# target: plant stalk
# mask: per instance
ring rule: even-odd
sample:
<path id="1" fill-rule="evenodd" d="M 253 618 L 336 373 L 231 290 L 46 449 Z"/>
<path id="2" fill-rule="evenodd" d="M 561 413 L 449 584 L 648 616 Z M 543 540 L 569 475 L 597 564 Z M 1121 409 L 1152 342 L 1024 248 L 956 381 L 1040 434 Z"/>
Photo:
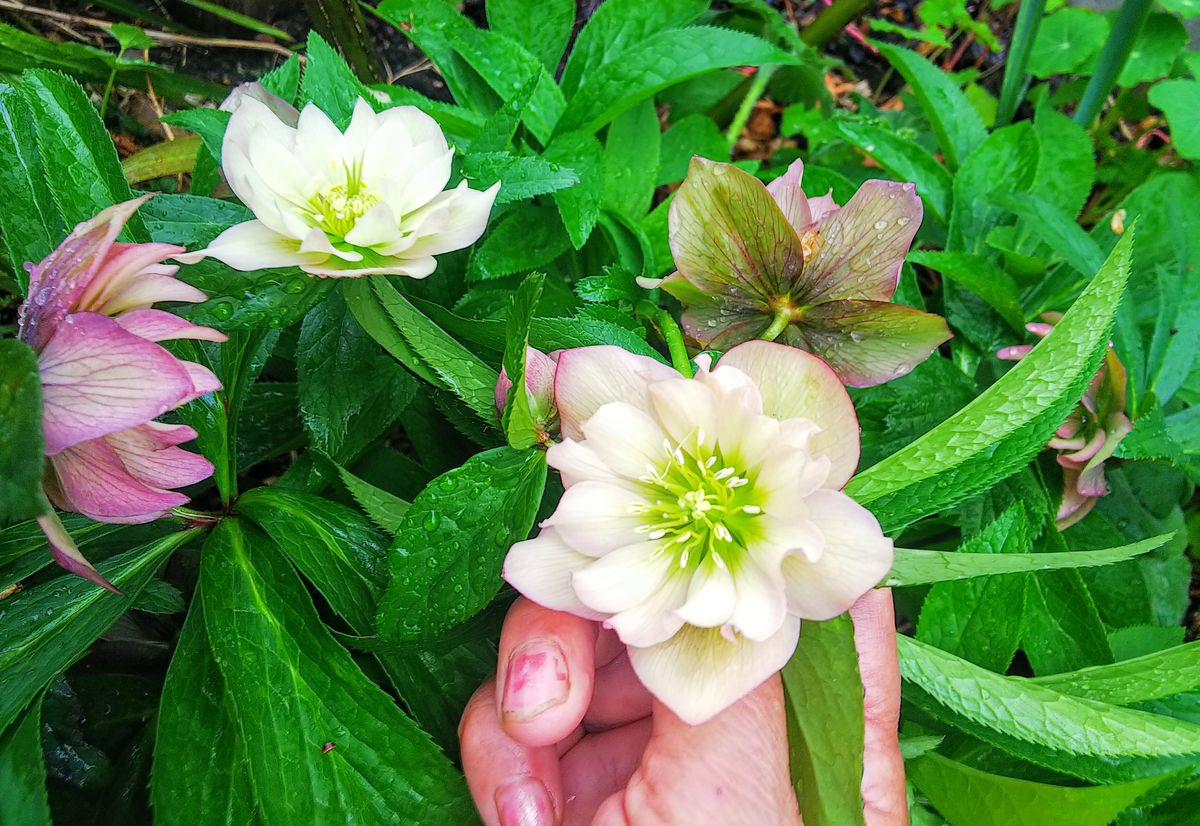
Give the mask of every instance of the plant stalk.
<path id="1" fill-rule="evenodd" d="M 637 308 L 638 312 L 650 318 L 658 329 L 668 348 L 672 366 L 686 378 L 691 378 L 693 374 L 691 363 L 680 327 L 670 313 L 647 300 L 638 302 Z"/>
<path id="2" fill-rule="evenodd" d="M 792 318 L 792 311 L 788 308 L 781 308 L 776 310 L 775 314 L 770 325 L 762 334 L 759 338 L 769 341 L 774 341 L 786 329 Z"/>
<path id="3" fill-rule="evenodd" d="M 1125 65 L 1134 43 L 1152 6 L 1152 0 L 1126 0 L 1122 5 L 1111 35 L 1100 55 L 1096 70 L 1088 84 L 1074 116 L 1075 123 L 1087 128 L 1092 124 Z"/>
<path id="4" fill-rule="evenodd" d="M 736 143 L 746 125 L 755 106 L 764 93 L 767 85 L 778 67 L 776 64 L 759 67 L 726 132 L 726 139 L 731 151 Z"/>
<path id="5" fill-rule="evenodd" d="M 800 33 L 800 40 L 810 46 L 818 49 L 835 37 L 852 21 L 872 5 L 871 0 L 835 0 L 832 4 L 819 14 L 815 20 Z"/>
<path id="6" fill-rule="evenodd" d="M 996 129 L 1011 123 L 1028 87 L 1029 80 L 1027 67 L 1032 48 L 1045 10 L 1046 0 L 1021 0 L 1018 11 L 1013 35 L 1010 41 L 995 123 Z"/>

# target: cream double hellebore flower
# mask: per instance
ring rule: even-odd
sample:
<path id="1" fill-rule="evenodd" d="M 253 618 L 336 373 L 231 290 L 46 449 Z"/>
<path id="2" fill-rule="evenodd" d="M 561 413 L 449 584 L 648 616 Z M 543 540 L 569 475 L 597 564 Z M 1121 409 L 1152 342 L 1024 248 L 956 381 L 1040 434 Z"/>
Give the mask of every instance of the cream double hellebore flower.
<path id="1" fill-rule="evenodd" d="M 633 669 L 647 688 L 686 722 L 702 723 L 746 694 L 784 665 L 797 644 L 801 619 L 824 620 L 840 614 L 882 578 L 891 566 L 893 549 L 872 514 L 841 492 L 859 461 L 859 438 L 855 411 L 839 379 L 822 361 L 794 347 L 754 340 L 731 348 L 712 370 L 705 359 L 692 380 L 658 362 L 608 345 L 565 351 L 559 356 L 555 389 L 564 440 L 548 449 L 548 463 L 561 473 L 566 493 L 536 538 L 512 546 L 505 563 L 504 577 L 527 597 L 547 607 L 604 622 L 627 644 Z"/>
<path id="2" fill-rule="evenodd" d="M 226 104 L 233 111 L 222 146 L 222 165 L 232 191 L 254 212 L 255 219 L 227 229 L 202 252 L 178 257 L 190 264 L 208 255 L 240 271 L 295 265 L 312 275 L 342 277 L 392 273 L 423 279 L 436 269 L 435 255 L 470 246 L 483 232 L 500 184 L 481 192 L 468 188 L 465 181 L 446 192 L 453 154 L 435 120 L 414 107 L 401 106 L 376 114 L 368 103 L 360 98 L 344 133 L 311 102 L 300 112 L 258 87 L 237 91 Z"/>

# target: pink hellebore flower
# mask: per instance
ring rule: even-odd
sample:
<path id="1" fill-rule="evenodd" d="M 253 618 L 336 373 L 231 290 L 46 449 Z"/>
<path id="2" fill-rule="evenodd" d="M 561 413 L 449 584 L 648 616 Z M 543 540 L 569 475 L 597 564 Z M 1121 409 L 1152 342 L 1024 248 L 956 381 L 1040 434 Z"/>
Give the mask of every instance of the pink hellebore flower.
<path id="1" fill-rule="evenodd" d="M 538 431 L 539 443 L 545 444 L 558 435 L 558 414 L 554 399 L 554 381 L 558 355 L 558 351 L 548 355 L 531 347 L 526 347 L 525 390 L 529 408 Z M 512 382 L 506 372 L 502 369 L 494 391 L 495 403 L 498 412 L 502 414 L 507 404 Z"/>
<path id="2" fill-rule="evenodd" d="M 719 350 L 755 338 L 777 339 L 821 356 L 849 386 L 870 386 L 904 375 L 951 335 L 942 318 L 892 302 L 902 265 L 924 213 L 912 184 L 877 180 L 866 181 L 844 207 L 838 207 L 829 195 L 808 199 L 801 190 L 802 162 L 796 160 L 785 174 L 767 186 L 735 166 L 695 158 L 669 212 L 670 245 L 678 271 L 664 279 L 661 286 L 684 305 L 683 326 L 701 345 Z"/>
<path id="3" fill-rule="evenodd" d="M 695 725 L 719 713 L 781 668 L 795 650 L 801 619 L 825 620 L 841 613 L 888 572 L 894 550 L 872 514 L 841 491 L 859 461 L 859 440 L 856 413 L 838 377 L 820 359 L 785 345 L 754 340 L 727 351 L 714 369 L 705 355 L 695 378 L 688 379 L 659 362 L 607 345 L 561 352 L 554 386 L 564 441 L 548 448 L 547 462 L 560 472 L 566 492 L 536 538 L 513 545 L 505 561 L 504 577 L 527 597 L 547 607 L 604 622 L 627 646 L 632 667 L 648 689 L 684 720 Z"/>
<path id="4" fill-rule="evenodd" d="M 1113 455 L 1122 439 L 1132 430 L 1133 424 L 1125 412 L 1127 374 L 1111 345 L 1107 350 L 1103 363 L 1077 406 L 1046 446 L 1059 451 L 1056 460 L 1063 470 L 1064 491 L 1056 519 L 1058 530 L 1064 530 L 1082 520 L 1108 490 L 1104 472 L 1104 462 Z M 1043 321 L 1027 324 L 1026 329 L 1040 338 L 1045 337 L 1061 317 L 1061 313 L 1043 313 Z M 1003 360 L 1019 360 L 1030 352 L 1032 345 L 1020 345 L 1000 349 L 996 355 Z"/>
<path id="5" fill-rule="evenodd" d="M 197 436 L 189 426 L 161 424 L 153 419 L 221 386 L 209 369 L 177 358 L 156 342 L 182 338 L 224 341 L 225 335 L 150 306 L 159 301 L 205 301 L 204 293 L 172 277 L 178 267 L 161 263 L 183 249 L 163 243 L 128 244 L 115 240 L 127 220 L 149 195 L 112 206 L 77 227 L 59 247 L 31 271 L 27 301 L 20 307 L 20 338 L 37 352 L 43 398 L 43 429 L 47 466 L 44 492 L 55 505 L 107 523 L 140 523 L 152 521 L 187 501 L 187 497 L 171 490 L 206 479 L 214 469 L 206 459 L 176 447 Z M 67 569 L 112 589 L 81 555 L 52 510 L 40 519 L 57 562 Z"/>

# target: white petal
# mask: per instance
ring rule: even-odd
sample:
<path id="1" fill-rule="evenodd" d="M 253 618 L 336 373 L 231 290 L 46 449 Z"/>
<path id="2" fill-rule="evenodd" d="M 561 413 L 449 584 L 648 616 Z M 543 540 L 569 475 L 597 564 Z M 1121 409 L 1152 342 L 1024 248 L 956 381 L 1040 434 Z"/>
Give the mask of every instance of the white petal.
<path id="1" fill-rule="evenodd" d="M 655 646 L 629 649 L 630 662 L 641 682 L 665 705 L 687 723 L 697 725 L 706 721 L 743 697 L 783 667 L 794 652 L 799 635 L 800 620 L 789 615 L 779 631 L 767 640 L 758 643 L 737 635 L 732 641 L 723 636 L 720 630 L 685 627 L 669 640 Z"/>
<path id="2" fill-rule="evenodd" d="M 784 622 L 787 611 L 787 604 L 782 575 L 777 566 L 772 574 L 768 567 L 772 562 L 768 559 L 743 559 L 732 574 L 737 594 L 737 600 L 731 621 L 734 628 L 751 640 L 762 641 L 770 638 L 776 633 Z"/>
<path id="3" fill-rule="evenodd" d="M 614 613 L 630 609 L 650 597 L 657 589 L 673 563 L 673 558 L 665 553 L 655 553 L 662 546 L 662 541 L 643 541 L 614 550 L 576 571 L 572 579 L 572 585 L 579 599 L 585 604 L 599 612 Z"/>
<path id="4" fill-rule="evenodd" d="M 341 142 L 343 151 L 348 158 L 362 158 L 365 154 L 367 148 L 378 132 L 381 125 L 378 116 L 368 102 L 362 98 L 357 98 L 350 122 L 345 131 Z"/>
<path id="5" fill-rule="evenodd" d="M 369 266 L 362 266 L 355 262 L 348 262 L 337 257 L 331 257 L 319 263 L 301 265 L 301 269 L 307 273 L 324 277 L 357 277 L 376 274 L 389 275 L 400 275 L 418 279 L 426 277 L 436 270 L 436 260 L 432 258 L 423 258 L 413 259 L 401 258 L 387 259 L 381 263 L 377 262 Z"/>
<path id="6" fill-rule="evenodd" d="M 655 645 L 670 638 L 685 624 L 677 612 L 686 602 L 691 577 L 682 571 L 671 571 L 667 577 L 649 597 L 633 607 L 609 617 L 605 624 L 616 632 L 620 640 L 630 646 L 646 646 Z"/>
<path id="7" fill-rule="evenodd" d="M 872 588 L 886 575 L 892 564 L 893 544 L 882 532 L 874 515 L 841 492 L 822 490 L 809 496 L 810 517 L 826 539 L 823 552 L 815 563 L 794 554 L 783 561 L 783 570 L 789 611 L 807 619 L 827 620 L 845 611 L 863 594 Z"/>
<path id="8" fill-rule="evenodd" d="M 640 505 L 645 501 L 635 492 L 625 487 L 601 482 L 581 482 L 566 490 L 553 514 L 541 524 L 545 527 L 554 527 L 565 542 L 575 550 L 590 556 L 599 557 L 617 548 L 638 542 L 646 538 L 644 534 L 637 533 L 634 529 L 644 522 L 644 517 L 630 513 L 631 506 Z"/>
<path id="9" fill-rule="evenodd" d="M 649 382 L 680 377 L 676 371 L 663 363 L 647 357 L 635 355 L 619 347 L 606 345 L 572 349 L 563 352 L 559 359 L 555 382 L 555 399 L 560 415 L 561 429 L 564 436 L 575 439 L 583 439 L 583 434 L 580 425 L 594 414 L 601 406 L 610 402 L 622 401 L 648 411 L 650 407 L 647 386 Z"/>
<path id="10" fill-rule="evenodd" d="M 386 188 L 389 203 L 396 215 L 411 214 L 432 201 L 442 192 L 450 178 L 453 155 L 453 151 L 426 142 L 404 152 L 398 158 L 393 144 L 384 142 L 389 140 L 386 132 L 382 132 L 372 140 L 373 157 L 369 155 L 364 161 L 364 166 L 382 167 L 386 169 L 387 179 L 402 185 Z M 466 193 L 474 192 L 463 183 L 444 198 L 448 224 L 451 217 L 454 201 L 472 197 Z M 364 180 L 368 180 L 364 171 Z"/>
<path id="11" fill-rule="evenodd" d="M 832 465 L 827 486 L 840 489 L 853 474 L 859 459 L 859 429 L 854 407 L 836 374 L 820 359 L 797 348 L 771 342 L 751 341 L 732 348 L 720 360 L 717 372 L 724 366 L 734 367 L 748 375 L 761 391 L 765 414 L 781 419 L 800 418 L 814 421 L 821 429 L 811 440 L 812 452 L 830 457 Z"/>
<path id="12" fill-rule="evenodd" d="M 300 252 L 300 241 L 275 233 L 260 221 L 255 220 L 234 225 L 220 234 L 201 254 L 195 253 L 176 257 L 193 264 L 197 257 L 213 257 L 235 269 L 243 271 L 317 263 L 328 257 L 321 253 L 304 254 Z"/>
<path id="13" fill-rule="evenodd" d="M 631 480 L 636 480 L 664 466 L 669 458 L 669 450 L 665 443 L 668 439 L 654 418 L 633 405 L 625 402 L 613 402 L 603 406 L 581 425 L 586 443 L 609 468 Z"/>
<path id="14" fill-rule="evenodd" d="M 590 609 L 579 600 L 571 586 L 572 573 L 594 560 L 574 551 L 565 544 L 553 529 L 543 529 L 536 538 L 514 544 L 507 554 L 503 569 L 503 578 L 526 597 L 547 608 L 564 611 L 589 619 L 600 620 L 605 616 Z"/>
<path id="15" fill-rule="evenodd" d="M 300 113 L 296 137 L 296 156 L 301 165 L 315 178 L 323 178 L 340 183 L 345 182 L 347 164 L 358 159 L 347 155 L 343 134 L 324 112 L 311 102 Z"/>
<path id="16" fill-rule="evenodd" d="M 394 241 L 399 237 L 400 232 L 395 215 L 389 205 L 381 202 L 373 206 L 357 219 L 353 228 L 345 235 L 344 240 L 351 245 L 368 248 Z"/>
<path id="17" fill-rule="evenodd" d="M 446 191 L 435 197 L 426 208 L 445 209 L 445 222 L 436 233 L 424 235 L 413 246 L 414 253 L 425 255 L 436 255 L 464 248 L 474 243 L 483 233 L 487 226 L 488 219 L 500 185 L 496 184 L 485 191 L 471 190 L 464 181 L 455 189 Z M 407 216 L 404 229 L 408 228 Z"/>
<path id="18" fill-rule="evenodd" d="M 424 143 L 432 143 L 443 150 L 447 148 L 445 137 L 436 120 L 416 107 L 410 106 L 398 106 L 386 110 L 378 115 L 382 128 L 390 129 L 401 128 L 408 137 L 408 146 L 414 146 Z"/>
<path id="19" fill-rule="evenodd" d="M 583 481 L 617 482 L 619 478 L 603 461 L 589 445 L 568 438 L 559 443 L 551 445 L 547 452 L 547 464 L 559 471 L 565 488 Z"/>
<path id="20" fill-rule="evenodd" d="M 705 628 L 720 627 L 730 620 L 737 602 L 737 593 L 732 576 L 726 567 L 709 563 L 700 566 L 695 573 L 690 584 L 685 604 L 675 613 L 689 625 Z"/>
<path id="21" fill-rule="evenodd" d="M 672 445 L 692 444 L 697 435 L 703 435 L 706 444 L 711 445 L 717 438 L 717 405 L 713 392 L 704 383 L 679 377 L 674 379 L 657 382 L 649 386 L 651 404 L 657 419 Z"/>

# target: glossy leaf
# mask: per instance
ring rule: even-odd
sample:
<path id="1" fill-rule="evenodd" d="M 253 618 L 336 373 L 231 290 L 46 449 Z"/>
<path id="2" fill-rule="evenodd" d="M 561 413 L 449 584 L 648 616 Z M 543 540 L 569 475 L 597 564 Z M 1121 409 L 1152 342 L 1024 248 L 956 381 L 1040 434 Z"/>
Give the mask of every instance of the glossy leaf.
<path id="1" fill-rule="evenodd" d="M 547 147 L 542 157 L 547 161 L 559 164 L 575 171 L 579 179 L 575 185 L 555 191 L 554 200 L 574 249 L 580 249 L 591 234 L 599 217 L 605 178 L 603 173 L 605 160 L 603 147 L 594 136 L 585 132 L 569 132 L 557 136 Z"/>
<path id="2" fill-rule="evenodd" d="M 493 225 L 485 239 L 475 249 L 471 261 L 471 276 L 478 279 L 496 279 L 549 266 L 553 260 L 571 247 L 571 241 L 551 205 L 523 204 L 509 211 Z"/>
<path id="3" fill-rule="evenodd" d="M 947 279 L 972 291 L 985 301 L 1016 331 L 1023 331 L 1023 311 L 1015 282 L 1011 276 L 986 256 L 957 252 L 935 251 L 916 251 L 909 254 L 908 262 L 925 266 L 938 272 Z"/>
<path id="4" fill-rule="evenodd" d="M 39 262 L 47 256 L 68 233 L 69 227 L 54 200 L 47 174 L 46 163 L 36 137 L 36 124 L 28 104 L 18 89 L 8 83 L 0 83 L 0 152 L 8 161 L 0 167 L 0 197 L 10 207 L 0 212 L 0 240 L 7 250 L 10 269 L 16 276 L 23 290 L 29 278 L 23 264 Z"/>
<path id="5" fill-rule="evenodd" d="M 1063 693 L 1118 705 L 1132 705 L 1194 690 L 1200 686 L 1200 644 L 1188 643 L 1132 659 L 1106 665 L 1100 665 L 1065 673 L 1036 678 L 1032 681 Z"/>
<path id="6" fill-rule="evenodd" d="M 0 736 L 0 822 L 13 826 L 51 826 L 51 816 L 46 788 L 46 769 L 42 751 L 41 728 L 41 701 L 39 697 L 33 701 Z"/>
<path id="7" fill-rule="evenodd" d="M 552 73 L 556 71 L 572 31 L 576 12 L 574 0 L 551 0 L 532 7 L 523 0 L 487 0 L 486 11 L 489 29 L 503 33 L 520 42 L 533 55 L 539 59 L 546 70 Z M 530 12 L 536 13 L 536 23 L 531 25 Z"/>
<path id="8" fill-rule="evenodd" d="M 523 391 L 526 385 L 527 353 L 530 326 L 545 280 L 543 276 L 536 274 L 524 280 L 514 295 L 508 314 L 504 358 L 504 371 L 512 385 L 500 420 L 510 446 L 516 450 L 523 450 L 537 444 L 539 440 L 539 428 L 530 404 L 528 393 Z"/>
<path id="9" fill-rule="evenodd" d="M 47 506 L 41 490 L 43 441 L 42 434 L 41 386 L 35 353 L 24 342 L 9 339 L 0 341 L 0 400 L 0 527 L 40 516 Z"/>
<path id="10" fill-rule="evenodd" d="M 646 100 L 630 108 L 614 119 L 607 129 L 604 160 L 604 174 L 603 207 L 638 221 L 649 211 L 655 188 L 655 177 L 659 163 L 660 141 L 660 126 L 657 112 L 652 100 Z"/>
<path id="11" fill-rule="evenodd" d="M 919 144 L 883 126 L 855 120 L 836 120 L 836 127 L 847 140 L 873 158 L 897 180 L 913 182 L 928 212 L 938 220 L 944 223 L 949 220 L 952 183 L 951 174 Z"/>
<path id="12" fill-rule="evenodd" d="M 403 521 L 403 517 L 410 506 L 409 502 L 355 476 L 338 464 L 337 469 L 342 482 L 369 518 L 384 531 L 394 535 Z"/>
<path id="13" fill-rule="evenodd" d="M 378 634 L 393 639 L 417 639 L 442 633 L 477 613 L 499 592 L 502 559 L 512 544 L 527 537 L 537 512 L 546 478 L 545 454 L 537 450 L 518 452 L 504 446 L 472 457 L 466 464 L 437 478 L 414 500 L 393 542 L 389 563 L 392 578 L 379 607 Z"/>

